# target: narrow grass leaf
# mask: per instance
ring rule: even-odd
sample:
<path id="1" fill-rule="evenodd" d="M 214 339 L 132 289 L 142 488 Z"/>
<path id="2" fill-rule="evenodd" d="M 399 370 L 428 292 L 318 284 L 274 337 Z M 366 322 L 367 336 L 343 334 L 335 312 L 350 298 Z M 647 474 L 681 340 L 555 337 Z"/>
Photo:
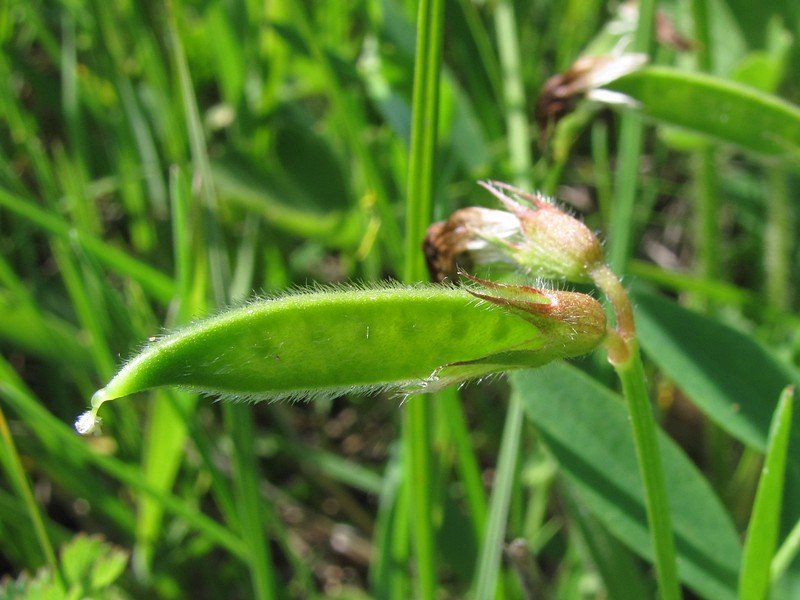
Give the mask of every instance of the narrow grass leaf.
<path id="1" fill-rule="evenodd" d="M 666 67 L 653 66 L 627 75 L 605 86 L 608 89 L 628 95 L 640 104 L 638 109 L 645 116 L 662 123 L 680 127 L 742 148 L 760 155 L 772 157 L 786 157 L 796 160 L 800 157 L 800 108 L 777 97 L 747 86 L 714 76 Z"/>
<path id="2" fill-rule="evenodd" d="M 794 386 L 788 386 L 782 394 L 775 412 L 769 435 L 766 455 L 747 532 L 739 581 L 739 599 L 744 600 L 763 600 L 768 597 L 770 582 L 770 569 L 775 552 L 779 533 L 786 463 L 791 431 L 794 395 Z"/>
<path id="3" fill-rule="evenodd" d="M 518 372 L 511 377 L 514 388 L 523 396 L 527 415 L 560 465 L 564 475 L 577 489 L 584 503 L 609 530 L 638 554 L 652 560 L 652 548 L 647 523 L 642 485 L 625 406 L 618 396 L 575 368 L 562 363 L 555 363 L 542 368 Z M 737 533 L 728 515 L 706 481 L 680 449 L 663 434 L 659 440 L 677 553 L 680 579 L 704 597 L 719 599 L 735 598 L 741 550 Z"/>
<path id="4" fill-rule="evenodd" d="M 511 496 L 516 480 L 516 465 L 519 459 L 523 418 L 523 405 L 519 394 L 513 394 L 506 418 L 497 465 L 497 469 L 490 504 L 486 531 L 481 548 L 477 568 L 474 598 L 495 598 L 501 566 L 501 557 L 506 538 L 507 521 Z"/>

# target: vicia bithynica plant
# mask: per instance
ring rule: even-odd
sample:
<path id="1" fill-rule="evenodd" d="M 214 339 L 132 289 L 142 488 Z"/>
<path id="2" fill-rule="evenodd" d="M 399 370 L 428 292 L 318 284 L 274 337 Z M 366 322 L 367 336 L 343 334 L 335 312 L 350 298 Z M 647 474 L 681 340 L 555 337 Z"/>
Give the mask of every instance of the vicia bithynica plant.
<path id="1" fill-rule="evenodd" d="M 395 390 L 405 394 L 426 391 L 512 369 L 539 366 L 558 359 L 578 356 L 592 351 L 608 337 L 605 313 L 597 300 L 583 293 L 495 283 L 464 274 L 467 285 L 414 285 L 344 286 L 305 290 L 273 298 L 258 299 L 152 340 L 93 396 L 91 409 L 76 421 L 76 430 L 89 434 L 98 422 L 97 411 L 104 402 L 150 388 L 172 385 L 238 400 L 318 398 L 352 392 Z M 427 257 L 438 280 L 455 274 L 457 262 L 469 254 L 469 261 L 479 263 L 506 261 L 518 265 L 539 276 L 586 283 L 603 265 L 602 247 L 592 232 L 582 223 L 550 203 L 501 183 L 483 183 L 503 204 L 506 211 L 472 208 L 457 211 L 447 222 L 431 225 L 425 244 Z M 528 207 L 504 194 L 504 190 L 530 202 Z"/>
<path id="2" fill-rule="evenodd" d="M 455 212 L 448 220 L 430 226 L 424 247 L 432 275 L 439 281 L 456 278 L 459 266 L 503 262 L 519 266 L 535 277 L 594 284 L 605 293 L 614 309 L 616 325 L 608 328 L 604 310 L 595 298 L 583 293 L 501 284 L 466 275 L 467 286 L 457 288 L 454 284 L 403 286 L 396 284 L 315 289 L 250 302 L 151 341 L 93 396 L 90 410 L 79 417 L 75 425 L 80 433 L 91 433 L 99 421 L 97 411 L 104 402 L 150 388 L 173 385 L 239 400 L 315 398 L 353 392 L 395 390 L 405 394 L 427 391 L 513 369 L 536 367 L 558 359 L 584 355 L 604 343 L 627 398 L 645 486 L 662 592 L 677 588 L 673 547 L 654 426 L 645 387 L 630 304 L 624 288 L 606 264 L 601 243 L 584 224 L 545 199 L 499 182 L 481 182 L 506 209 L 466 208 Z"/>

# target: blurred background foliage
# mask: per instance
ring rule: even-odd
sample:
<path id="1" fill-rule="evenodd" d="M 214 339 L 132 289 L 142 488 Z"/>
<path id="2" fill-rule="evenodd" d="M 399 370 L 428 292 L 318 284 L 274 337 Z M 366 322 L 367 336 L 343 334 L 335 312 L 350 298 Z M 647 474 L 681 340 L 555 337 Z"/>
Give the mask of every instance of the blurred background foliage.
<path id="1" fill-rule="evenodd" d="M 104 435 L 83 441 L 71 432 L 71 422 L 120 363 L 150 336 L 250 296 L 313 283 L 400 278 L 402 268 L 417 3 L 409 0 L 297 1 L 8 0 L 0 9 L 0 387 L 4 435 L 0 519 L 0 571 L 13 576 L 48 565 L 63 581 L 102 594 L 80 577 L 68 577 L 55 551 L 79 532 L 100 534 L 132 555 L 127 570 L 99 579 L 109 597 L 409 597 L 414 574 L 408 548 L 407 508 L 398 490 L 415 475 L 402 460 L 398 434 L 402 408 L 396 398 L 350 398 L 312 404 L 269 404 L 238 411 L 168 389 L 109 408 Z M 585 103 L 546 134 L 535 126 L 535 104 L 544 82 L 590 49 L 625 43 L 636 28 L 636 5 L 594 0 L 446 0 L 433 219 L 443 219 L 459 206 L 492 203 L 473 183 L 482 177 L 514 182 L 555 195 L 604 235 L 613 229 L 620 113 Z M 797 154 L 766 158 L 747 145 L 719 144 L 668 124 L 647 127 L 635 169 L 636 203 L 626 227 L 633 249 L 620 268 L 627 281 L 648 285 L 771 349 L 788 366 L 799 360 Z M 539 439 L 532 421 L 526 421 L 519 462 L 505 476 L 513 478 L 507 538 L 525 539 L 521 567 L 512 560 L 502 569 L 497 597 L 523 598 L 526 573 L 551 597 L 595 597 L 614 587 L 585 539 L 608 539 L 618 576 L 635 592 L 653 589 L 645 567 L 589 518 Z M 660 4 L 651 62 L 744 84 L 796 104 L 800 99 L 800 13 L 794 0 L 666 0 Z M 507 385 L 503 380 L 462 390 L 458 424 L 450 421 L 456 393 L 435 403 L 434 437 L 439 598 L 462 598 L 472 586 L 502 436 Z M 651 364 L 651 380 L 667 427 L 701 468 L 742 530 L 746 522 L 759 462 L 735 439 L 707 421 L 668 376 Z M 612 382 L 601 358 L 580 364 L 598 380 Z M 686 110 L 715 110 L 691 101 Z"/>

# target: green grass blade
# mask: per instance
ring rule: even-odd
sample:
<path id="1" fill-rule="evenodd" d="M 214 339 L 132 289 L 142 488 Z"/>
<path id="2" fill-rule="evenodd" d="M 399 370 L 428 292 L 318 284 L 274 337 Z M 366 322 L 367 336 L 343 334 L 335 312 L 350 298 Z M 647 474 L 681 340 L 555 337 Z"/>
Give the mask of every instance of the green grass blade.
<path id="1" fill-rule="evenodd" d="M 514 185 L 524 188 L 530 188 L 531 150 L 531 139 L 522 74 L 518 36 L 518 32 L 513 3 L 508 0 L 502 0 L 495 6 L 495 22 L 498 46 L 503 73 L 503 92 L 505 103 L 506 130 L 511 164 L 511 174 Z"/>
<path id="2" fill-rule="evenodd" d="M 619 136 L 619 155 L 617 161 L 618 166 L 615 180 L 614 205 L 609 226 L 609 237 L 608 260 L 615 273 L 620 276 L 626 274 L 637 226 L 634 220 L 634 209 L 636 202 L 643 137 L 643 128 L 641 122 L 631 115 L 623 115 Z M 649 53 L 652 39 L 652 29 L 655 18 L 655 1 L 647 0 L 639 3 L 638 23 L 632 51 Z"/>
<path id="3" fill-rule="evenodd" d="M 50 567 L 53 573 L 63 580 L 63 576 L 59 567 L 52 544 L 46 530 L 42 516 L 24 471 L 17 449 L 10 432 L 2 408 L 0 408 L 0 459 L 7 478 L 12 484 L 18 496 L 23 502 L 26 508 L 43 556 L 45 564 Z"/>
<path id="4" fill-rule="evenodd" d="M 776 548 L 780 525 L 783 490 L 786 473 L 787 454 L 791 431 L 795 386 L 789 386 L 782 393 L 775 411 L 768 438 L 766 455 L 747 532 L 739 578 L 739 600 L 764 600 L 768 597 L 770 584 L 770 570 Z"/>
<path id="5" fill-rule="evenodd" d="M 474 598 L 494 598 L 500 576 L 502 552 L 506 539 L 507 522 L 511 497 L 516 481 L 516 466 L 519 459 L 523 418 L 523 402 L 519 393 L 514 393 L 512 397 L 507 413 L 497 465 L 497 469 L 491 498 L 486 532 L 482 542 L 480 554 L 478 561 L 474 592 Z"/>
<path id="6" fill-rule="evenodd" d="M 225 413 L 227 424 L 234 437 L 234 476 L 236 480 L 236 490 L 237 512 L 241 527 L 241 536 L 248 549 L 246 560 L 251 574 L 254 597 L 263 600 L 270 600 L 277 597 L 277 586 L 269 542 L 267 524 L 270 520 L 267 514 L 267 505 L 264 501 L 259 486 L 259 469 L 253 449 L 254 445 L 254 436 L 252 406 L 226 404 Z"/>
<path id="7" fill-rule="evenodd" d="M 81 343 L 78 329 L 51 313 L 41 313 L 35 301 L 31 298 L 21 298 L 0 287 L 0 313 L 3 317 L 0 321 L 0 339 L 17 348 L 55 363 L 65 362 L 76 368 L 87 369 L 92 365 L 91 356 L 85 343 Z"/>
<path id="8" fill-rule="evenodd" d="M 800 520 L 794 525 L 784 541 L 776 552 L 771 565 L 771 578 L 773 583 L 777 581 L 786 571 L 792 562 L 800 553 Z"/>
<path id="9" fill-rule="evenodd" d="M 169 390 L 160 390 L 152 397 L 142 449 L 142 477 L 155 488 L 167 494 L 172 487 L 183 459 L 190 418 L 197 400 L 196 395 Z M 173 315 L 173 324 L 184 324 L 193 314 L 202 313 L 205 307 L 204 296 L 194 292 L 205 289 L 202 267 L 193 269 L 191 229 L 188 218 L 190 199 L 187 184 L 180 169 L 174 167 L 170 174 L 170 191 L 176 288 L 178 306 Z M 164 506 L 146 494 L 141 494 L 138 499 L 138 509 L 136 517 L 136 547 L 133 554 L 133 562 L 137 572 L 146 577 L 150 574 L 156 546 L 163 523 Z M 196 445 L 201 445 L 195 435 Z M 211 469 L 213 478 L 216 471 Z"/>
<path id="10" fill-rule="evenodd" d="M 420 248 L 432 216 L 433 192 L 435 188 L 436 148 L 438 136 L 439 94 L 444 16 L 444 2 L 440 0 L 419 0 L 417 14 L 417 32 L 412 103 L 411 128 L 405 214 L 406 215 L 403 278 L 408 283 L 427 279 L 427 269 Z M 431 450 L 431 409 L 425 398 L 417 398 L 406 407 L 403 432 L 406 494 L 409 498 L 409 513 L 411 518 L 412 542 L 417 571 L 416 592 L 418 600 L 433 600 L 436 594 L 438 576 L 437 555 L 435 548 L 435 529 L 433 517 L 436 502 L 433 496 L 433 458 Z"/>
<path id="11" fill-rule="evenodd" d="M 436 401 L 441 410 L 442 420 L 448 429 L 449 437 L 452 442 L 458 463 L 459 474 L 469 508 L 469 515 L 474 528 L 476 539 L 481 539 L 485 532 L 487 516 L 487 504 L 486 495 L 476 454 L 471 442 L 470 435 L 458 393 L 453 389 L 446 389 L 439 393 Z"/>

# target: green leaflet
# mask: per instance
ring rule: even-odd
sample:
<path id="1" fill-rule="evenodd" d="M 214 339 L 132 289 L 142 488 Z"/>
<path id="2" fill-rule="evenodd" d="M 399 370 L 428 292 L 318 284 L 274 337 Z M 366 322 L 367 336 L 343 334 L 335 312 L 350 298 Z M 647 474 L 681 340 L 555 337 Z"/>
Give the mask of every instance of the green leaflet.
<path id="1" fill-rule="evenodd" d="M 583 294 L 485 283 L 476 294 L 462 288 L 435 286 L 324 289 L 273 299 L 258 300 L 199 322 L 150 342 L 134 357 L 92 398 L 92 410 L 81 416 L 75 426 L 81 434 L 92 430 L 97 410 L 103 402 L 153 387 L 173 385 L 242 400 L 293 399 L 396 388 L 406 393 L 434 390 L 454 383 L 513 368 L 537 366 L 556 359 L 584 354 L 598 345 L 605 335 L 605 316 L 597 300 Z"/>
<path id="2" fill-rule="evenodd" d="M 747 86 L 713 76 L 670 68 L 656 66 L 638 70 L 603 86 L 607 89 L 625 94 L 637 101 L 642 114 L 659 122 L 684 128 L 743 148 L 768 157 L 786 157 L 796 160 L 800 153 L 800 108 L 777 97 Z"/>

